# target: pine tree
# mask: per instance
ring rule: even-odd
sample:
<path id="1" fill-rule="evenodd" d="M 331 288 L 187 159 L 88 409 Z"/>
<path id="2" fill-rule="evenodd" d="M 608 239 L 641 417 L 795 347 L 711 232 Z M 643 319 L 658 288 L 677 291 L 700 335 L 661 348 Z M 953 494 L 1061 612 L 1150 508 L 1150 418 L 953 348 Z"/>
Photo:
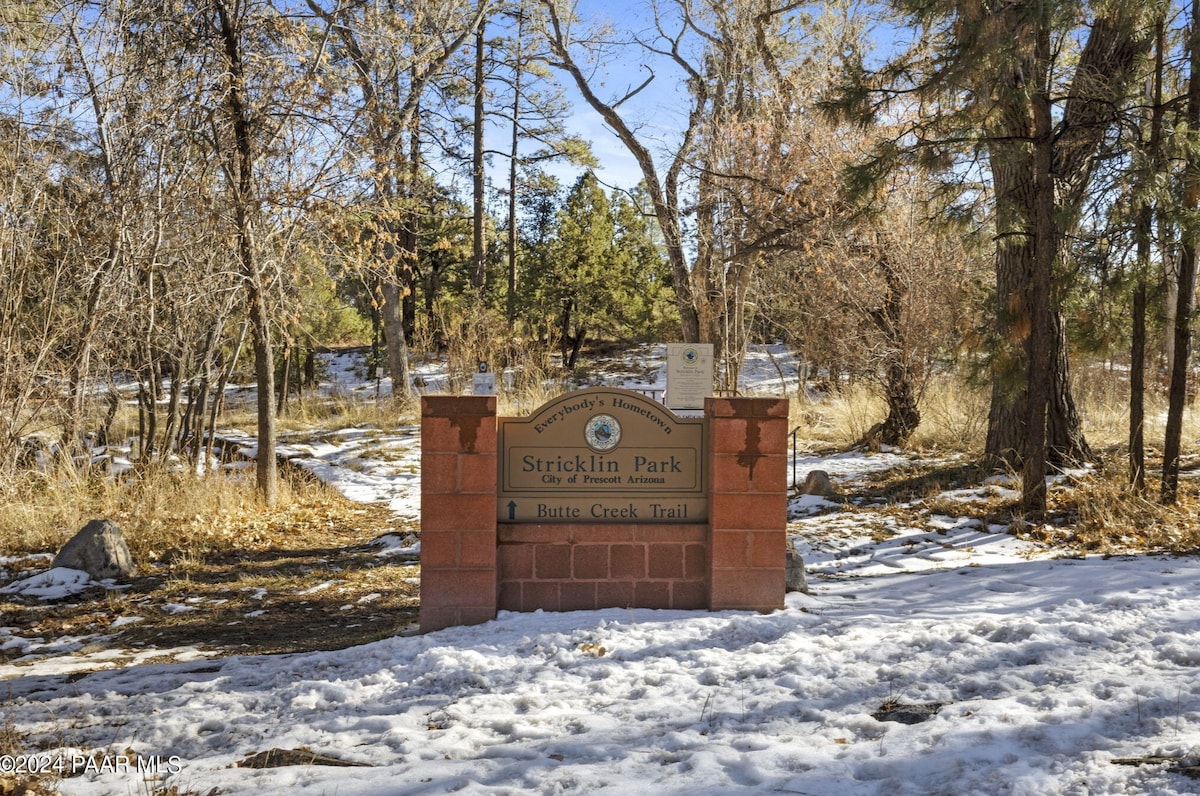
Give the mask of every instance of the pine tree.
<path id="1" fill-rule="evenodd" d="M 898 0 L 894 7 L 924 34 L 920 43 L 872 73 L 860 65 L 833 106 L 866 123 L 885 110 L 890 99 L 916 97 L 926 101 L 927 115 L 885 146 L 862 174 L 885 174 L 891 161 L 912 157 L 956 175 L 971 173 L 966 161 L 983 155 L 990 175 L 996 245 L 995 330 L 998 349 L 993 361 L 993 388 L 986 453 L 995 460 L 1014 466 L 1034 456 L 1025 479 L 1032 492 L 1025 506 L 1036 516 L 1044 506 L 1036 474 L 1048 464 L 1059 465 L 1092 458 L 1070 390 L 1064 318 L 1061 311 L 1063 262 L 1068 241 L 1076 229 L 1101 146 L 1131 90 L 1136 66 L 1148 47 L 1145 4 L 1053 2 L 991 5 Z"/>

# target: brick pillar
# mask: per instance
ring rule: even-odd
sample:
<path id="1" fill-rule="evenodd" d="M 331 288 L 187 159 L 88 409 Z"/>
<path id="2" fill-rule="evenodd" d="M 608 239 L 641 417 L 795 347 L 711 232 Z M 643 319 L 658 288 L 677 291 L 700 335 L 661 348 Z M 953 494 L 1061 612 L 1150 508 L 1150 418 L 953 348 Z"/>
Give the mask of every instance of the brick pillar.
<path id="1" fill-rule="evenodd" d="M 483 623 L 495 618 L 497 610 L 496 548 L 497 440 L 496 403 L 495 396 L 426 396 L 422 398 L 421 465 L 421 570 L 419 623 L 422 633 L 455 625 Z"/>
<path id="2" fill-rule="evenodd" d="M 706 398 L 705 408 L 709 421 L 710 610 L 734 609 L 768 611 L 783 608 L 786 583 L 786 548 L 788 400 L 769 398 Z"/>

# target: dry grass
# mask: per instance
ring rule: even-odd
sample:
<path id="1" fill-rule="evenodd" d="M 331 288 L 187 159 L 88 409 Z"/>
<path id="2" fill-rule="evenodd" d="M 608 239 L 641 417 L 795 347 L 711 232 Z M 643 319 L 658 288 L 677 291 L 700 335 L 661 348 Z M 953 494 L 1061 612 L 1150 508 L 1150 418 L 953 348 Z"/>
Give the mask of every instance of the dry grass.
<path id="1" fill-rule="evenodd" d="M 375 398 L 365 398 L 340 395 L 319 400 L 310 398 L 301 402 L 293 400 L 277 424 L 281 432 L 310 430 L 315 427 L 324 428 L 338 428 L 372 426 L 383 428 L 393 428 L 398 425 L 419 423 L 420 413 L 419 398 L 405 400 L 386 395 Z M 253 429 L 256 423 L 255 413 L 248 408 L 227 414 L 221 421 L 221 427 L 237 427 Z"/>
<path id="2" fill-rule="evenodd" d="M 867 430 L 885 415 L 885 406 L 879 398 L 863 385 L 857 384 L 825 396 L 818 400 L 792 399 L 789 408 L 789 421 L 792 428 L 798 429 L 798 437 L 813 448 L 845 448 L 851 446 L 864 435 Z"/>
<path id="3" fill-rule="evenodd" d="M 98 483 L 77 491 L 73 502 L 65 489 L 45 490 L 24 506 L 8 506 L 0 532 L 0 552 L 11 557 L 6 565 L 12 580 L 45 569 L 46 560 L 22 554 L 54 552 L 90 516 L 113 518 L 121 528 L 140 572 L 128 589 L 113 592 L 97 586 L 71 599 L 47 605 L 33 598 L 8 597 L 0 600 L 7 623 L 28 638 L 57 638 L 65 634 L 94 636 L 113 649 L 199 647 L 218 655 L 233 652 L 266 653 L 352 646 L 395 634 L 415 620 L 419 571 L 413 562 L 380 554 L 371 541 L 382 534 L 411 532 L 414 527 L 397 522 L 385 505 L 352 504 L 325 486 L 295 475 L 284 480 L 283 497 L 276 506 L 264 507 L 247 481 L 233 477 L 189 478 L 158 472 L 140 481 Z M 114 635 L 113 621 L 122 616 L 139 617 Z M 21 527 L 16 517 L 25 517 L 30 527 Z"/>
<path id="4" fill-rule="evenodd" d="M 89 519 L 103 516 L 119 523 L 136 559 L 149 560 L 164 549 L 184 547 L 199 554 L 257 547 L 269 536 L 266 530 L 276 525 L 295 525 L 304 515 L 323 510 L 340 499 L 330 489 L 296 473 L 281 479 L 281 497 L 277 506 L 270 509 L 262 505 L 249 474 L 215 472 L 201 479 L 184 472 L 157 469 L 137 477 L 115 479 L 102 472 L 61 471 L 28 483 L 23 489 L 7 491 L 0 506 L 0 554 L 44 552 L 57 549 Z"/>
<path id="5" fill-rule="evenodd" d="M 928 384 L 920 402 L 921 423 L 906 447 L 918 450 L 946 450 L 970 453 L 981 452 L 985 441 L 991 389 L 973 384 L 955 374 L 938 374 Z M 857 382 L 818 401 L 792 400 L 791 419 L 793 427 L 799 426 L 802 439 L 820 447 L 846 448 L 857 443 L 870 427 L 886 417 L 886 405 L 873 384 Z M 1083 422 L 1086 437 L 1094 449 L 1112 451 L 1115 455 L 1124 456 L 1129 434 L 1129 389 L 1127 373 L 1101 365 L 1077 367 L 1072 390 Z M 1165 392 L 1156 388 L 1147 392 L 1145 404 L 1145 438 L 1149 447 L 1160 444 L 1164 434 L 1167 405 Z M 1193 403 L 1185 408 L 1183 434 L 1185 441 L 1200 438 L 1200 412 Z"/>
<path id="6" fill-rule="evenodd" d="M 1178 502 L 1170 507 L 1155 500 L 1153 495 L 1137 495 L 1129 488 L 1125 471 L 1111 466 L 1077 479 L 1071 488 L 1054 492 L 1054 509 L 1070 521 L 1062 531 L 1067 542 L 1085 551 L 1106 553 L 1159 552 L 1194 554 L 1200 551 L 1200 484 L 1185 480 L 1181 485 Z"/>
<path id="7" fill-rule="evenodd" d="M 1073 394 L 1077 402 L 1089 443 L 1096 449 L 1125 450 L 1129 435 L 1129 384 L 1126 372 L 1099 365 L 1077 368 L 1074 376 Z M 1145 396 L 1145 414 L 1144 431 L 1147 445 L 1160 445 L 1165 433 L 1165 425 L 1168 405 L 1166 392 L 1161 385 L 1151 384 Z M 1183 440 L 1193 440 L 1200 437 L 1200 414 L 1194 402 L 1185 406 L 1183 421 Z"/>
<path id="8" fill-rule="evenodd" d="M 989 396 L 986 391 L 951 374 L 940 374 L 931 380 L 920 403 L 922 421 L 907 446 L 919 450 L 944 450 L 966 452 L 982 450 L 986 429 Z M 888 410 L 875 385 L 864 382 L 856 382 L 817 401 L 792 399 L 789 419 L 793 428 L 799 427 L 799 437 L 811 446 L 844 449 L 857 444 L 871 427 L 885 419 Z"/>

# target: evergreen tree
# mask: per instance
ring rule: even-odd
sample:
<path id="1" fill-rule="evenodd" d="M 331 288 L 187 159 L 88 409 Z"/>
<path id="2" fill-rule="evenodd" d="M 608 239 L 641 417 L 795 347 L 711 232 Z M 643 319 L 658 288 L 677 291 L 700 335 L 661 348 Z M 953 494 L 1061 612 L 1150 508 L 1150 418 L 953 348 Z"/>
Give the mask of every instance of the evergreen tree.
<path id="1" fill-rule="evenodd" d="M 969 174 L 973 170 L 955 156 L 983 157 L 989 171 L 995 234 L 995 317 L 998 354 L 994 359 L 992 400 L 986 454 L 1010 465 L 1025 464 L 1025 508 L 1032 517 L 1044 512 L 1044 473 L 1046 465 L 1081 461 L 1091 457 L 1070 390 L 1062 299 L 1065 288 L 1062 265 L 1103 144 L 1131 90 L 1136 67 L 1148 44 L 1145 4 L 1060 2 L 989 5 L 899 0 L 893 5 L 923 33 L 921 41 L 872 74 L 860 64 L 836 105 L 866 123 L 889 107 L 888 99 L 925 99 L 926 115 L 881 149 L 879 158 L 859 173 L 878 176 L 895 160 L 914 157 L 949 174 Z"/>
<path id="2" fill-rule="evenodd" d="M 556 238 L 551 248 L 552 262 L 548 274 L 552 280 L 543 286 L 544 311 L 558 319 L 558 336 L 565 369 L 573 369 L 579 353 L 589 334 L 594 333 L 609 311 L 615 258 L 614 239 L 615 229 L 608 199 L 594 173 L 589 170 L 580 177 L 570 191 L 559 214 Z"/>

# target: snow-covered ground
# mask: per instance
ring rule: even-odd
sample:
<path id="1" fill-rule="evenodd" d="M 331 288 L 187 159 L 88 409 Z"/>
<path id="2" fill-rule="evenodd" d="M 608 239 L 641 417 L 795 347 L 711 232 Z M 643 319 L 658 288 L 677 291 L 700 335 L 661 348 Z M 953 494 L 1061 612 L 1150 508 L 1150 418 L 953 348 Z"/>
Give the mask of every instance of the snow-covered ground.
<path id="1" fill-rule="evenodd" d="M 971 519 L 795 497 L 788 532 L 806 561 L 811 594 L 788 594 L 786 609 L 771 613 L 616 610 L 569 613 L 502 614 L 490 623 L 386 640 L 343 651 L 137 665 L 82 675 L 65 673 L 55 657 L 4 668 L 0 731 L 20 734 L 34 763 L 76 767 L 79 773 L 58 783 L 64 794 L 129 794 L 174 787 L 181 793 L 431 794 L 436 793 L 785 793 L 843 796 L 854 794 L 1186 794 L 1200 791 L 1200 706 L 1200 561 L 1193 557 L 1065 558 Z M 420 437 L 402 428 L 382 434 L 334 432 L 300 452 L 310 468 L 357 499 L 386 501 L 400 514 L 416 512 L 419 473 L 412 469 Z M 803 457 L 799 470 L 825 469 L 848 494 L 867 473 L 913 463 L 903 452 Z M 267 768 L 237 766 L 265 751 L 304 749 L 310 763 Z M 985 490 L 959 490 L 939 502 L 979 500 Z M 32 761 L 7 757 L 3 768 Z"/>

